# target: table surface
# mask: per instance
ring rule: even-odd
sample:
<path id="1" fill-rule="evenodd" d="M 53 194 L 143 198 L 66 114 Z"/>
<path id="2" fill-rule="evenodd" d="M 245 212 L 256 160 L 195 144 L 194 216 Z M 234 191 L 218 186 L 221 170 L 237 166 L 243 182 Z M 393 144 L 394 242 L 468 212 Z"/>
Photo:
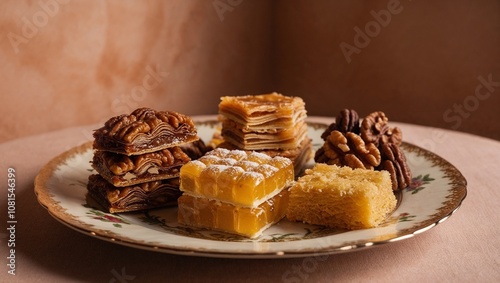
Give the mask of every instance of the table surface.
<path id="1" fill-rule="evenodd" d="M 15 241 L 16 275 L 8 275 L 9 231 L 0 231 L 1 244 L 0 249 L 4 264 L 0 274 L 0 282 L 160 282 L 312 282 L 500 282 L 500 190 L 498 190 L 500 166 L 500 142 L 464 133 L 415 125 L 392 122 L 392 125 L 400 127 L 404 134 L 404 140 L 427 149 L 441 156 L 457 167 L 467 179 L 468 194 L 460 209 L 446 221 L 425 232 L 405 240 L 349 253 L 330 255 L 314 261 L 310 258 L 268 259 L 225 259 L 174 255 L 136 249 L 96 239 L 70 229 L 50 216 L 35 198 L 33 181 L 40 169 L 51 159 L 57 155 L 89 140 L 95 125 L 71 128 L 15 140 L 0 144 L 1 183 L 6 184 L 7 168 L 16 168 L 16 220 Z M 2 186 L 1 198 L 2 222 L 7 223 L 7 186 Z M 330 123 L 332 118 L 310 117 L 314 121 Z"/>

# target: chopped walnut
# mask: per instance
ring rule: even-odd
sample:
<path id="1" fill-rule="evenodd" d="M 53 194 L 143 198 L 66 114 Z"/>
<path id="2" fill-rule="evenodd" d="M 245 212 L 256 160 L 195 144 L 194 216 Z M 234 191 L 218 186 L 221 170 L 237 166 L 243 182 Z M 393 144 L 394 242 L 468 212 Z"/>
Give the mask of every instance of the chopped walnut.
<path id="1" fill-rule="evenodd" d="M 184 164 L 190 161 L 191 159 L 186 152 L 185 153 L 181 147 L 175 147 L 171 148 L 165 149 L 156 152 L 146 153 L 141 155 L 129 156 L 107 152 L 100 152 L 96 154 L 102 157 L 111 172 L 116 175 L 123 175 L 130 172 L 137 174 L 142 174 L 147 171 L 151 173 L 150 168 L 157 168 L 157 174 L 159 173 L 158 169 L 164 169 Z M 94 159 L 94 163 L 99 163 L 98 159 Z"/>
<path id="2" fill-rule="evenodd" d="M 106 160 L 109 170 L 113 172 L 113 173 L 117 175 L 121 175 L 134 169 L 135 165 L 131 159 L 127 156 L 123 155 L 110 155 L 111 156 L 110 158 Z"/>
<path id="3" fill-rule="evenodd" d="M 406 188 L 411 183 L 412 175 L 409 166 L 407 165 L 406 158 L 403 152 L 397 144 L 391 143 L 386 143 L 379 146 L 381 154 L 383 160 L 377 170 L 386 170 L 390 173 L 392 181 L 393 190 L 397 190 Z"/>
<path id="4" fill-rule="evenodd" d="M 329 164 L 333 164 L 341 166 L 347 166 L 355 168 L 373 169 L 380 164 L 381 159 L 380 152 L 373 143 L 365 143 L 360 136 L 352 132 L 342 133 L 334 129 L 327 138 L 322 148 L 315 154 L 315 161 Z"/>
<path id="5" fill-rule="evenodd" d="M 157 112 L 152 109 L 144 107 L 143 108 L 139 108 L 133 111 L 130 116 L 134 116 L 135 117 L 139 120 L 145 120 L 155 116 L 156 113 Z"/>
<path id="6" fill-rule="evenodd" d="M 148 133 L 151 129 L 151 128 L 146 122 L 142 121 L 136 121 L 124 127 L 119 131 L 119 135 L 118 136 L 126 142 L 130 142 L 139 134 L 144 133 Z"/>
<path id="7" fill-rule="evenodd" d="M 388 124 L 388 119 L 384 112 L 380 111 L 377 111 L 370 114 L 363 119 L 360 130 L 360 134 L 364 141 L 373 143 L 377 146 L 384 143 L 393 143 L 397 145 L 400 145 L 402 141 L 402 133 L 400 129 L 396 127 L 391 129 Z"/>
<path id="8" fill-rule="evenodd" d="M 136 121 L 137 121 L 136 117 L 127 115 L 124 114 L 110 119 L 105 123 L 105 127 L 103 130 L 107 135 L 113 136 L 117 134 L 117 132 L 121 130 L 124 126 L 132 123 Z"/>

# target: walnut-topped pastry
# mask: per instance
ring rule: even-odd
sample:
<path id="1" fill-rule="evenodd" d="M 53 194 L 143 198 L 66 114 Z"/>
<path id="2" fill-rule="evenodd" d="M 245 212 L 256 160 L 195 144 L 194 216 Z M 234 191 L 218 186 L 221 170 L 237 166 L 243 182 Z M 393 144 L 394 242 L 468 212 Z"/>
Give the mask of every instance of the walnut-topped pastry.
<path id="1" fill-rule="evenodd" d="M 130 156 L 110 152 L 100 151 L 96 151 L 93 158 L 92 165 L 95 170 L 109 182 L 118 187 L 134 185 L 140 183 L 170 178 L 174 178 L 179 176 L 180 167 L 192 159 L 179 147 L 173 147 L 154 152 Z"/>
<path id="2" fill-rule="evenodd" d="M 95 139 L 94 144 L 94 148 L 98 150 L 104 150 L 127 155 L 136 155 L 154 151 L 191 142 L 199 139 L 193 122 L 191 118 L 185 115 L 172 111 L 158 111 L 148 108 L 138 108 L 130 114 L 125 114 L 111 118 L 106 122 L 104 126 L 96 130 L 93 135 Z"/>
<path id="3" fill-rule="evenodd" d="M 210 149 L 199 139 L 194 123 L 190 117 L 173 111 L 158 111 L 148 108 L 138 108 L 131 113 L 110 118 L 104 126 L 94 131 L 94 155 L 92 161 L 92 166 L 98 174 L 90 176 L 87 188 L 90 198 L 96 201 L 108 212 L 128 212 L 149 209 L 174 204 L 180 195 L 179 184 L 180 168 L 189 161 L 199 158 Z"/>

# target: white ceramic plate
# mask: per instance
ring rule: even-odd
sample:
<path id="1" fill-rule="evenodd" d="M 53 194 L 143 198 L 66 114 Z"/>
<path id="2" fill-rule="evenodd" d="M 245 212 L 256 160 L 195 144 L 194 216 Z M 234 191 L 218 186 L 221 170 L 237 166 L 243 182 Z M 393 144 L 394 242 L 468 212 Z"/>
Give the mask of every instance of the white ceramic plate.
<path id="1" fill-rule="evenodd" d="M 433 153 L 413 145 L 405 143 L 402 147 L 405 153 L 414 178 L 412 184 L 398 195 L 398 207 L 380 227 L 353 231 L 342 231 L 283 220 L 266 230 L 261 237 L 251 240 L 214 231 L 182 227 L 177 224 L 175 207 L 154 210 L 139 213 L 111 214 L 103 212 L 86 205 L 86 180 L 93 170 L 89 163 L 93 154 L 90 143 L 74 148 L 56 157 L 42 168 L 35 182 L 35 192 L 41 205 L 47 208 L 50 214 L 64 224 L 80 232 L 97 238 L 132 247 L 167 253 L 215 257 L 255 258 L 296 257 L 331 254 L 355 250 L 405 239 L 425 231 L 444 221 L 457 210 L 466 196 L 466 180 L 453 165 Z M 204 141 L 209 141 L 218 125 L 216 121 L 197 122 L 199 134 Z M 327 125 L 309 122 L 309 137 L 313 139 L 315 149 L 324 144 L 320 137 Z"/>

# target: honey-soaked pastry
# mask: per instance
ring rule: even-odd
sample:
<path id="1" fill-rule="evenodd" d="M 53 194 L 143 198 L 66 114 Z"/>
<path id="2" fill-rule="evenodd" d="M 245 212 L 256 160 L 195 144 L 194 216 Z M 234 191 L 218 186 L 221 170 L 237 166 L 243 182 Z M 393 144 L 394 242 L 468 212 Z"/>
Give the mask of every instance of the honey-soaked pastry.
<path id="1" fill-rule="evenodd" d="M 227 120 L 223 120 L 221 134 L 224 140 L 232 143 L 241 149 L 248 150 L 282 149 L 294 149 L 298 147 L 302 141 L 306 138 L 308 129 L 305 121 L 300 121 L 288 128 L 278 130 L 277 128 L 259 131 L 257 130 L 251 131 L 247 128 L 242 127 L 231 121 Z"/>
<path id="2" fill-rule="evenodd" d="M 96 130 L 93 135 L 95 139 L 93 145 L 95 149 L 113 152 L 128 155 L 137 155 L 155 151 L 195 141 L 199 139 L 194 123 L 190 117 L 173 111 L 158 111 L 148 108 L 140 108 L 135 110 L 130 114 L 125 114 L 111 118 L 106 122 L 104 126 Z"/>
<path id="3" fill-rule="evenodd" d="M 246 206 L 257 206 L 270 197 L 276 194 L 291 183 L 294 179 L 294 172 L 293 165 L 290 159 L 277 156 L 273 158 L 265 154 L 256 152 L 247 152 L 240 150 L 230 150 L 221 148 L 217 148 L 197 160 L 189 162 L 182 167 L 180 173 L 180 188 L 183 192 L 194 196 L 211 198 L 237 205 Z"/>
<path id="4" fill-rule="evenodd" d="M 298 122 L 306 118 L 305 102 L 299 97 L 289 97 L 274 92 L 268 94 L 240 96 L 229 96 L 221 97 L 221 101 L 219 105 L 219 113 L 227 118 L 247 127 L 254 131 L 260 129 L 280 129 L 293 127 Z"/>
<path id="5" fill-rule="evenodd" d="M 283 149 L 285 150 L 297 148 L 307 135 L 307 125 L 305 121 L 307 114 L 304 101 L 298 97 L 291 97 L 276 93 L 241 96 L 230 96 L 222 97 L 219 106 L 219 113 L 221 117 L 222 124 L 221 135 L 224 140 L 234 144 L 238 149 L 247 150 L 262 150 L 269 149 L 276 150 Z"/>
<path id="6" fill-rule="evenodd" d="M 312 156 L 312 150 L 308 136 L 308 127 L 306 121 L 307 114 L 304 101 L 299 97 L 291 97 L 276 93 L 268 93 L 270 94 L 239 96 L 230 96 L 222 97 L 219 106 L 219 111 L 221 124 L 220 137 L 217 147 L 261 152 L 273 156 L 281 156 L 289 158 L 293 161 L 295 174 L 302 172 L 306 163 Z"/>
<path id="7" fill-rule="evenodd" d="M 273 224 L 276 223 L 284 217 L 286 212 L 289 192 L 285 189 L 271 198 L 256 207 L 249 207 L 239 206 L 212 199 L 196 197 L 184 194 L 178 200 L 178 222 L 181 224 L 196 227 L 207 228 L 224 232 L 236 234 L 251 238 L 259 237 L 263 231 Z"/>
<path id="8" fill-rule="evenodd" d="M 332 228 L 352 230 L 375 227 L 382 223 L 391 212 L 395 209 L 397 202 L 392 190 L 391 178 L 389 172 L 364 169 L 353 169 L 347 166 L 341 167 L 335 165 L 317 164 L 311 169 L 307 169 L 304 176 L 300 177 L 296 183 L 291 187 L 287 214 L 287 218 L 292 221 L 299 221 L 311 224 L 327 226 Z"/>
<path id="9" fill-rule="evenodd" d="M 177 177 L 179 176 L 180 167 L 192 159 L 179 147 L 173 147 L 153 152 L 147 153 L 140 155 L 134 155 L 130 156 L 104 151 L 95 151 L 93 156 L 92 167 L 104 178 L 113 185 L 119 187 L 129 186 L 141 183 Z"/>
<path id="10" fill-rule="evenodd" d="M 106 211 L 111 213 L 115 213 L 137 211 L 175 205 L 181 193 L 179 189 L 179 179 L 175 178 L 138 184 L 126 187 L 115 187 L 108 182 L 98 174 L 94 174 L 89 176 L 87 187 L 90 197 L 94 200 Z"/>
<path id="11" fill-rule="evenodd" d="M 313 156 L 312 140 L 306 137 L 297 148 L 286 150 L 273 150 L 269 149 L 265 150 L 257 150 L 257 152 L 266 154 L 272 157 L 278 156 L 287 158 L 291 160 L 293 164 L 295 176 L 298 177 L 302 173 L 307 163 Z M 223 142 L 217 146 L 220 148 L 223 148 L 231 150 L 235 150 L 239 148 L 233 144 L 229 142 Z"/>

